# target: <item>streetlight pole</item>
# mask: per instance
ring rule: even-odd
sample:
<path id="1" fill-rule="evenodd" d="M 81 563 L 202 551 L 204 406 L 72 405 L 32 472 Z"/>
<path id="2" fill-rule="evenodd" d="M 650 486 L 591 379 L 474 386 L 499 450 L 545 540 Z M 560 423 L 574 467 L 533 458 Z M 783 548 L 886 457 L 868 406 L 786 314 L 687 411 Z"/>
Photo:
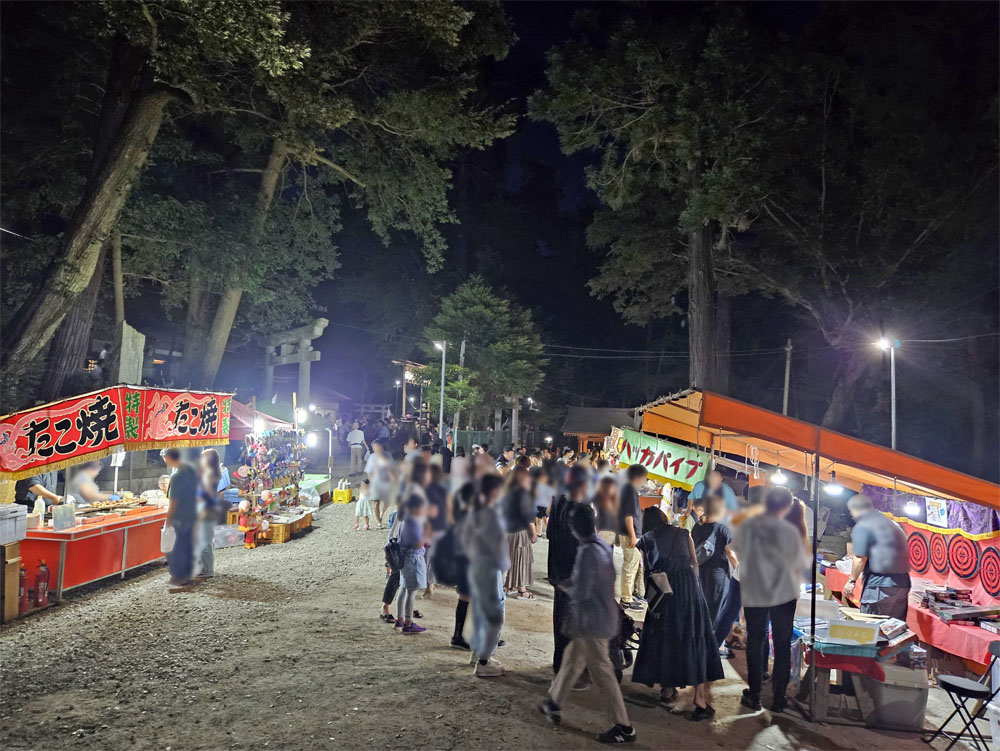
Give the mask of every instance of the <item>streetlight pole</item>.
<path id="1" fill-rule="evenodd" d="M 395 382 L 395 398 L 397 401 L 400 395 L 399 393 L 401 382 L 398 378 Z M 402 400 L 400 403 L 400 413 L 399 417 L 402 418 L 403 409 Z M 393 410 L 395 410 L 395 400 L 394 401 L 393 406 Z"/>
<path id="2" fill-rule="evenodd" d="M 877 341 L 872 343 L 884 352 L 888 350 L 890 359 L 890 392 L 891 414 L 891 448 L 895 451 L 897 443 L 896 396 L 895 351 L 900 344 L 899 340 L 882 337 Z"/>
<path id="3" fill-rule="evenodd" d="M 435 342 L 435 346 L 442 351 L 441 366 L 440 392 L 439 411 L 439 439 L 445 440 L 444 419 L 444 400 L 445 380 L 446 354 L 447 342 L 443 340 L 439 342 Z"/>

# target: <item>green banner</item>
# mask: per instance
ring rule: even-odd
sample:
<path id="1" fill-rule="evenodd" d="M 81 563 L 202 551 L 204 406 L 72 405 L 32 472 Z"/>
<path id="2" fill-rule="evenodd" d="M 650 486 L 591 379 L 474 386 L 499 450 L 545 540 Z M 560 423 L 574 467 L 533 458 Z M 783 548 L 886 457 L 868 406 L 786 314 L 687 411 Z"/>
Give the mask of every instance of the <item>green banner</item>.
<path id="1" fill-rule="evenodd" d="M 704 478 L 710 462 L 708 453 L 689 447 L 663 440 L 629 429 L 615 429 L 610 438 L 612 451 L 618 455 L 620 468 L 638 464 L 643 465 L 654 479 L 667 482 L 672 486 L 690 490 L 693 485 Z"/>

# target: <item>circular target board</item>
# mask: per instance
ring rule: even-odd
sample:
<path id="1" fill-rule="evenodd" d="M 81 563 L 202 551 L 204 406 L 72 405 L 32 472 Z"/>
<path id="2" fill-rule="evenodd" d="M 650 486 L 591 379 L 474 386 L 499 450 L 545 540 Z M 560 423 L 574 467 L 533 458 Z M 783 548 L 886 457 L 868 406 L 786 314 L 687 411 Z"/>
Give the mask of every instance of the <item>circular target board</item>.
<path id="1" fill-rule="evenodd" d="M 945 574 L 948 570 L 948 549 L 945 537 L 942 534 L 936 533 L 931 535 L 930 544 L 930 560 L 931 564 L 936 571 L 941 574 Z"/>
<path id="2" fill-rule="evenodd" d="M 923 573 L 927 571 L 929 564 L 930 555 L 927 541 L 923 534 L 919 532 L 913 532 L 908 536 L 907 544 L 910 566 L 911 570 L 917 573 Z"/>
<path id="3" fill-rule="evenodd" d="M 980 572 L 980 579 L 985 589 L 992 597 L 996 597 L 1000 596 L 1000 552 L 995 548 L 987 548 L 982 555 L 979 568 Z"/>
<path id="4" fill-rule="evenodd" d="M 948 558 L 951 569 L 961 578 L 966 579 L 972 578 L 977 572 L 979 565 L 979 547 L 972 541 L 960 535 L 955 535 L 951 540 L 948 546 Z"/>

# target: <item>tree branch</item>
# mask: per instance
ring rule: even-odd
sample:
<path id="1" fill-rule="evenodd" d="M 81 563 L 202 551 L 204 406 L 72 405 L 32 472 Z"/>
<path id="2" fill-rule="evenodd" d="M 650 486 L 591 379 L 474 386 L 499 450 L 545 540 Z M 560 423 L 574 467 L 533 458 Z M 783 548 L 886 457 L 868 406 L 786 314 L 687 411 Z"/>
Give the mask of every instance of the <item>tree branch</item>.
<path id="1" fill-rule="evenodd" d="M 349 180 L 361 187 L 367 186 L 358 178 L 352 174 L 346 169 L 340 165 L 322 156 L 315 151 L 303 158 L 309 160 L 313 160 L 319 163 L 327 166 L 341 174 Z"/>

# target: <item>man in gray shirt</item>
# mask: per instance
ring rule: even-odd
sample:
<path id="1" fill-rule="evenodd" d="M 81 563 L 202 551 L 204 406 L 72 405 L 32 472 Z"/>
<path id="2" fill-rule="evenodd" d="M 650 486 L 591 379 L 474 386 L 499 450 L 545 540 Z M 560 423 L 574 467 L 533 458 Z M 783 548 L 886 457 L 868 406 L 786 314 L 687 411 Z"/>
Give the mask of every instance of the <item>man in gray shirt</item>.
<path id="1" fill-rule="evenodd" d="M 854 592 L 856 582 L 863 572 L 863 591 L 860 601 L 862 613 L 886 615 L 906 622 L 910 582 L 906 534 L 900 526 L 887 516 L 876 510 L 871 499 L 861 493 L 848 500 L 848 509 L 856 523 L 852 532 L 853 562 L 850 578 L 844 589 L 846 596 Z"/>

